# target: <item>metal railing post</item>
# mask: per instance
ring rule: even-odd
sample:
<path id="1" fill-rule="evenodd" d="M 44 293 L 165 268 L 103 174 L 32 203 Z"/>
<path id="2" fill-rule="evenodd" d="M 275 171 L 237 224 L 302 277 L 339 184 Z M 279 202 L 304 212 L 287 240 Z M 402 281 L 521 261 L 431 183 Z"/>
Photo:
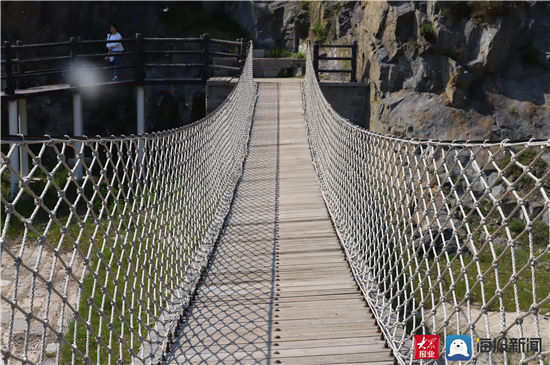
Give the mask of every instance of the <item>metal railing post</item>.
<path id="1" fill-rule="evenodd" d="M 319 64 L 319 41 L 315 40 L 317 41 L 314 41 L 313 52 L 313 66 L 317 80 L 319 80 L 318 70 Z"/>
<path id="2" fill-rule="evenodd" d="M 356 73 L 357 65 L 357 41 L 353 41 L 353 43 L 351 49 L 351 72 L 350 81 L 353 82 L 357 82 L 357 77 Z"/>
<path id="3" fill-rule="evenodd" d="M 201 79 L 204 85 L 206 85 L 206 82 L 208 78 L 209 55 L 209 49 L 208 45 L 209 41 L 209 35 L 207 34 L 203 34 L 201 35 L 202 41 L 202 53 L 201 58 L 202 64 Z"/>

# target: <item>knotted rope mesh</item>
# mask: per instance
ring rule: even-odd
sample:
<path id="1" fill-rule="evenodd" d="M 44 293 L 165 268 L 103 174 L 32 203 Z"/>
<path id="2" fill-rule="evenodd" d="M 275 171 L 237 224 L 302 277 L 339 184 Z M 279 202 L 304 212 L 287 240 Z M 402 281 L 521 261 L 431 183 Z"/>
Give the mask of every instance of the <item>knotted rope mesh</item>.
<path id="1" fill-rule="evenodd" d="M 306 76 L 303 86 L 304 110 L 311 150 L 324 197 L 355 277 L 395 357 L 403 364 L 415 363 L 413 351 L 413 334 L 440 334 L 444 344 L 445 335 L 462 334 L 473 336 L 475 357 L 467 363 L 495 364 L 542 363 L 550 358 L 550 293 L 549 215 L 550 203 L 550 141 L 483 143 L 425 141 L 391 137 L 370 132 L 353 125 L 334 111 L 322 94 L 308 53 Z M 542 338 L 542 349 L 524 348 L 522 354 L 509 347 L 503 351 L 476 351 L 477 339 Z M 443 346 L 440 355 L 445 358 Z"/>
<path id="2" fill-rule="evenodd" d="M 137 136 L 87 139 L 49 138 L 41 140 L 2 140 L 1 163 L 2 192 L 1 275 L 1 349 L 4 363 L 108 363 L 151 362 L 159 360 L 186 306 L 229 209 L 246 153 L 256 95 L 256 87 L 252 77 L 252 50 L 250 46 L 248 57 L 237 85 L 225 102 L 214 112 L 193 124 L 168 131 Z M 19 170 L 19 156 L 28 156 L 30 162 L 29 171 L 24 177 Z M 83 171 L 83 178 L 79 180 L 79 171 Z"/>

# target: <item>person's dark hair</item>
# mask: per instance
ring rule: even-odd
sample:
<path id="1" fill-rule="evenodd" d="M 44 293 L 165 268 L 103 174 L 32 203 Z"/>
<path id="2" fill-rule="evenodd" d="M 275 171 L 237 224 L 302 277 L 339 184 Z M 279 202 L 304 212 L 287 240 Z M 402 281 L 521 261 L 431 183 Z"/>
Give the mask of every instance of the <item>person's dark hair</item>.
<path id="1" fill-rule="evenodd" d="M 114 27 L 117 31 L 118 29 L 118 28 L 116 24 L 112 23 L 111 26 L 112 27 Z"/>

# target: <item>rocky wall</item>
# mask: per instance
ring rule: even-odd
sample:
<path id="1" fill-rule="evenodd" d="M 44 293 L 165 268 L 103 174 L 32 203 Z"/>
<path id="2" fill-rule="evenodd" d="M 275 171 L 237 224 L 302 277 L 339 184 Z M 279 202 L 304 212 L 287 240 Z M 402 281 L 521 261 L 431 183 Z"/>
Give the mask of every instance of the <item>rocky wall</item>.
<path id="1" fill-rule="evenodd" d="M 319 2 L 282 2 L 242 2 L 230 6 L 234 19 L 247 28 L 257 46 L 269 48 L 278 47 L 305 52 L 307 42 L 317 39 L 329 43 L 347 43 L 358 40 L 358 68 L 360 80 L 370 84 L 370 127 L 377 132 L 421 138 L 466 139 L 499 139 L 549 138 L 550 123 L 550 2 L 454 2 L 440 1 L 418 2 L 409 1 Z M 338 51 L 331 51 L 330 55 L 336 55 Z"/>

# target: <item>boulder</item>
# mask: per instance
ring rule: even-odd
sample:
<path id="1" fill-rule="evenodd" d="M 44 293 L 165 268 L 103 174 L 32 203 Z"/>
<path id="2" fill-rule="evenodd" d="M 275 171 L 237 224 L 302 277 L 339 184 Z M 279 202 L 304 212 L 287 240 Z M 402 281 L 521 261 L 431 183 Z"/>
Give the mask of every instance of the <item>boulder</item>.
<path id="1" fill-rule="evenodd" d="M 284 8 L 280 42 L 281 46 L 292 51 L 297 51 L 298 49 L 300 39 L 303 39 L 307 37 L 309 29 L 309 19 L 306 12 L 299 7 L 289 6 L 285 6 Z"/>
<path id="2" fill-rule="evenodd" d="M 407 136 L 413 135 L 419 138 L 446 139 L 470 139 L 477 135 L 485 135 L 492 122 L 491 118 L 482 118 L 478 115 L 469 113 L 462 110 L 445 106 L 445 100 L 442 96 L 429 93 L 421 93 L 405 90 L 386 94 L 378 103 L 370 104 L 374 106 L 371 110 L 371 129 L 377 132 Z M 372 113 L 380 114 L 380 116 L 372 115 Z"/>
<path id="3" fill-rule="evenodd" d="M 385 28 L 381 39 L 383 48 L 385 48 L 390 60 L 393 60 L 397 53 L 400 44 L 416 38 L 417 27 L 416 20 L 415 9 L 412 3 L 407 2 L 399 5 L 390 7 L 385 20 Z"/>
<path id="4" fill-rule="evenodd" d="M 479 76 L 486 72 L 490 74 L 501 70 L 506 64 L 511 46 L 512 21 L 500 20 L 494 25 L 485 24 L 480 30 L 477 37 L 473 37 L 472 32 L 468 33 L 473 39 L 474 52 L 473 59 L 468 62 L 468 68 L 475 75 Z"/>
<path id="5" fill-rule="evenodd" d="M 45 350 L 46 354 L 56 354 L 59 346 L 57 343 L 48 343 Z"/>
<path id="6" fill-rule="evenodd" d="M 451 106 L 461 108 L 469 105 L 470 87 L 473 81 L 473 77 L 471 73 L 466 70 L 461 66 L 458 66 L 454 60 L 449 59 L 449 78 L 445 89 L 445 93 L 449 101 Z"/>
<path id="7" fill-rule="evenodd" d="M 271 3 L 253 2 L 254 26 L 254 32 L 253 36 L 259 46 L 269 49 L 273 49 L 278 46 L 282 46 L 281 37 L 281 32 L 283 27 L 284 9 L 285 4 L 275 2 Z"/>

